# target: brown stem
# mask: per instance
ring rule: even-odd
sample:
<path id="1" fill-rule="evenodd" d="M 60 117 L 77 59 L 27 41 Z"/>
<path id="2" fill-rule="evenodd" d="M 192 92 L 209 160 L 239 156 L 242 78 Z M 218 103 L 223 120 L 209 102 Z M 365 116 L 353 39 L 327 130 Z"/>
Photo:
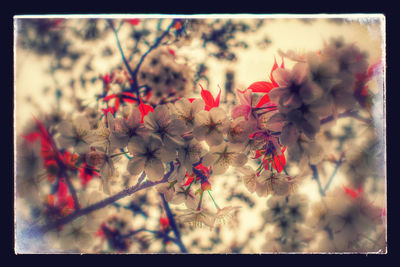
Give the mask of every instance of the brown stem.
<path id="1" fill-rule="evenodd" d="M 148 181 L 141 183 L 140 182 L 143 179 L 139 178 L 139 182 L 135 186 L 125 189 L 118 193 L 103 200 L 85 208 L 78 210 L 74 212 L 69 215 L 43 226 L 36 229 L 31 229 L 27 231 L 34 232 L 39 231 L 40 233 L 44 233 L 54 229 L 60 226 L 70 222 L 80 217 L 88 214 L 94 211 L 105 207 L 127 196 L 134 194 L 136 192 L 155 185 L 167 182 L 169 177 L 173 170 L 173 169 L 165 175 L 162 180 L 154 182 Z M 146 175 L 143 172 L 142 176 Z"/>
<path id="2" fill-rule="evenodd" d="M 371 123 L 372 120 L 367 118 L 361 117 L 358 113 L 358 111 L 353 111 L 349 110 L 349 111 L 344 112 L 340 114 L 338 114 L 338 118 L 351 117 L 368 124 Z M 334 120 L 334 116 L 332 115 L 325 118 L 320 121 L 320 124 L 324 124 Z"/>

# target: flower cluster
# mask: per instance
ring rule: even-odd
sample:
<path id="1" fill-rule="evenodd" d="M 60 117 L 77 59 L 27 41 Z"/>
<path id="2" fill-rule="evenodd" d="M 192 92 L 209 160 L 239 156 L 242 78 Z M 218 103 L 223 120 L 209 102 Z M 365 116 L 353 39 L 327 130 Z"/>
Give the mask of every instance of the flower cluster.
<path id="1" fill-rule="evenodd" d="M 267 239 L 268 241 L 264 248 L 268 251 L 282 251 L 286 252 L 291 251 L 300 251 L 304 249 L 312 239 L 312 235 L 304 229 L 302 223 L 305 219 L 308 208 L 307 199 L 304 195 L 297 194 L 286 197 L 273 197 L 268 200 L 267 204 L 269 208 L 264 214 L 267 222 L 273 224 L 275 230 L 273 234 L 269 233 Z"/>
<path id="2" fill-rule="evenodd" d="M 190 66 L 179 58 L 172 49 L 163 46 L 156 49 L 144 60 L 138 76 L 138 82 L 145 87 L 149 95 L 148 101 L 153 104 L 165 103 L 177 98 L 185 96 L 193 87 L 192 80 L 193 72 Z"/>
<path id="3" fill-rule="evenodd" d="M 278 67 L 271 76 L 275 87 L 268 95 L 272 102 L 277 104 L 277 110 L 266 122 L 267 128 L 275 132 L 279 132 L 282 144 L 288 147 L 291 160 L 304 163 L 317 164 L 321 159 L 321 147 L 315 142 L 315 138 L 320 130 L 322 120 L 330 116 L 337 118 L 340 111 L 353 110 L 357 102 L 363 107 L 365 106 L 360 97 L 358 78 L 372 72 L 373 65 L 369 70 L 366 58 L 366 54 L 361 52 L 355 45 L 346 44 L 339 40 L 333 40 L 320 51 L 299 56 L 290 56 L 296 62 L 291 71 Z M 363 82 L 363 94 L 365 94 L 366 87 Z"/>

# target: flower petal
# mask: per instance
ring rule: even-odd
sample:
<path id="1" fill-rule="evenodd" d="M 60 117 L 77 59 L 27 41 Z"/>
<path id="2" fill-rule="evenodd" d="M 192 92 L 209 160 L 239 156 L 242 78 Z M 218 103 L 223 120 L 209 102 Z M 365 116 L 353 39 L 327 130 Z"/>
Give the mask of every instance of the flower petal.
<path id="1" fill-rule="evenodd" d="M 144 168 L 147 176 L 150 181 L 157 181 L 161 179 L 163 177 L 164 173 L 164 166 L 160 159 L 155 158 L 149 159 L 151 160 L 146 161 L 145 166 Z"/>
<path id="2" fill-rule="evenodd" d="M 129 160 L 127 167 L 128 172 L 133 175 L 137 175 L 141 173 L 144 169 L 146 161 L 145 160 L 143 157 L 134 157 Z"/>

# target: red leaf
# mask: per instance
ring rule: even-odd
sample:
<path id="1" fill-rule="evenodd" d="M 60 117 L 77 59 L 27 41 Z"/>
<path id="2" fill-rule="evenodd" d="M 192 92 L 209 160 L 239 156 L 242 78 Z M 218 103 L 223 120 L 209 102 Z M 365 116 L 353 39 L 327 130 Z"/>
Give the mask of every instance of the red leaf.
<path id="1" fill-rule="evenodd" d="M 45 140 L 49 142 L 50 140 L 50 136 L 47 131 L 47 130 L 43 124 L 38 120 L 34 117 L 34 121 L 35 120 L 42 135 Z"/>
<path id="2" fill-rule="evenodd" d="M 168 217 L 160 217 L 160 222 L 161 228 L 164 232 L 169 226 L 169 221 Z"/>
<path id="3" fill-rule="evenodd" d="M 262 107 L 262 106 L 270 101 L 268 94 L 265 94 L 260 100 L 256 107 L 257 108 Z"/>
<path id="4" fill-rule="evenodd" d="M 261 81 L 251 84 L 248 88 L 249 89 L 253 91 L 251 92 L 262 92 L 267 93 L 272 90 L 272 89 L 276 87 L 272 83 Z"/>
<path id="5" fill-rule="evenodd" d="M 353 198 L 354 199 L 358 197 L 362 192 L 362 187 L 360 186 L 357 191 L 354 190 L 350 188 L 343 186 L 344 189 L 346 194 L 347 194 Z"/>
<path id="6" fill-rule="evenodd" d="M 274 61 L 275 61 L 272 69 L 271 70 L 270 75 L 270 79 L 272 83 L 274 86 L 275 87 L 279 87 L 279 86 L 276 82 L 273 77 L 273 73 L 278 67 L 278 65 L 276 61 L 276 59 L 274 56 Z M 284 69 L 284 61 L 282 57 L 282 62 L 280 68 Z"/>
<path id="7" fill-rule="evenodd" d="M 274 79 L 272 73 L 273 75 L 273 73 L 278 67 L 278 65 L 275 56 L 274 58 L 274 64 L 271 70 L 270 74 L 270 78 L 271 82 L 275 85 L 277 85 L 277 84 Z"/>
<path id="8" fill-rule="evenodd" d="M 264 154 L 261 154 L 260 150 L 256 150 L 256 152 L 254 158 L 255 159 L 256 159 L 262 156 Z"/>
<path id="9" fill-rule="evenodd" d="M 139 95 L 140 106 L 139 104 L 139 109 L 142 115 L 142 118 L 141 123 L 143 123 L 144 116 L 148 114 L 149 112 L 153 112 L 153 110 L 154 110 L 152 106 L 148 105 L 143 103 Z"/>
<path id="10" fill-rule="evenodd" d="M 205 103 L 205 110 L 209 110 L 213 107 L 215 106 L 215 102 L 214 98 L 211 93 L 207 90 L 204 90 L 204 89 L 201 84 L 199 84 L 202 90 L 201 91 L 201 96 Z"/>
<path id="11" fill-rule="evenodd" d="M 274 163 L 273 165 L 274 169 L 275 169 L 280 173 L 283 169 L 286 163 L 286 159 L 283 153 L 279 156 L 274 156 Z"/>
<path id="12" fill-rule="evenodd" d="M 114 112 L 117 111 L 118 111 L 120 104 L 121 100 L 120 102 L 120 98 L 116 98 L 114 106 Z"/>
<path id="13" fill-rule="evenodd" d="M 59 182 L 58 187 L 57 195 L 59 202 L 63 202 L 66 201 L 66 198 L 68 190 L 67 186 L 63 178 L 61 178 Z"/>
<path id="14" fill-rule="evenodd" d="M 111 94 L 113 95 L 106 96 L 104 99 L 104 101 L 108 102 L 109 100 L 116 97 L 116 94 Z"/>
<path id="15" fill-rule="evenodd" d="M 188 179 L 185 183 L 186 184 L 181 185 L 183 186 L 187 186 L 191 184 L 194 179 L 194 177 L 187 175 Z"/>
<path id="16" fill-rule="evenodd" d="M 173 56 L 175 56 L 175 51 L 172 49 L 168 49 L 169 53 Z"/>
<path id="17" fill-rule="evenodd" d="M 110 112 L 111 112 L 112 115 L 114 115 L 115 111 L 112 107 L 108 107 L 107 109 L 102 109 L 103 112 L 106 117 L 109 111 Z"/>
<path id="18" fill-rule="evenodd" d="M 221 92 L 221 88 L 220 90 L 215 101 L 216 107 L 220 106 L 219 105 Z"/>
<path id="19" fill-rule="evenodd" d="M 176 30 L 178 30 L 182 28 L 182 22 L 178 20 L 178 21 L 175 22 L 174 26 Z"/>
<path id="20" fill-rule="evenodd" d="M 98 176 L 98 173 L 87 165 L 85 162 L 79 170 L 79 178 L 80 176 L 82 186 L 85 187 L 90 180 L 95 176 Z"/>
<path id="21" fill-rule="evenodd" d="M 107 74 L 102 77 L 104 83 L 107 84 L 111 82 L 111 78 L 109 74 Z"/>
<path id="22" fill-rule="evenodd" d="M 141 20 L 137 18 L 135 19 L 127 19 L 126 21 L 132 25 L 136 26 L 137 25 L 138 25 L 140 21 Z"/>
<path id="23" fill-rule="evenodd" d="M 41 134 L 39 133 L 38 133 L 35 132 L 31 133 L 27 135 L 23 135 L 22 137 L 30 143 L 33 144 L 36 139 L 38 138 L 42 138 Z"/>

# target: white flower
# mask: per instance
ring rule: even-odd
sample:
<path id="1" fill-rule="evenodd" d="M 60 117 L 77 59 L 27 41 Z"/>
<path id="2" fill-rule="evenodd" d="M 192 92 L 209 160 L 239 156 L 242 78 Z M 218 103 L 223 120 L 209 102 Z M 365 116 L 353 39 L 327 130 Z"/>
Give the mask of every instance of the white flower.
<path id="1" fill-rule="evenodd" d="M 223 141 L 223 136 L 227 131 L 229 127 L 229 120 L 226 115 L 225 111 L 221 108 L 217 107 L 213 107 L 210 111 L 203 110 L 199 112 L 195 115 L 195 125 L 193 130 L 193 134 L 197 140 L 201 141 L 205 140 L 209 146 L 215 146 L 221 144 Z"/>
<path id="2" fill-rule="evenodd" d="M 289 195 L 293 189 L 294 182 L 290 177 L 282 173 L 272 172 L 268 170 L 264 170 L 260 175 L 255 178 L 257 186 L 256 188 L 256 192 L 258 196 L 265 196 L 269 195 L 284 196 Z"/>
<path id="3" fill-rule="evenodd" d="M 256 180 L 256 172 L 249 166 L 247 165 L 236 169 L 243 174 L 242 179 L 245 186 L 248 190 L 250 193 L 254 193 L 256 190 L 257 185 Z"/>
<path id="4" fill-rule="evenodd" d="M 239 90 L 236 90 L 236 95 L 238 99 L 240 104 L 239 105 L 235 105 L 231 113 L 232 118 L 235 119 L 241 117 L 242 117 L 247 121 L 253 125 L 256 124 L 256 117 L 254 116 L 253 109 L 253 103 L 258 103 L 257 95 L 253 94 L 252 95 L 252 90 L 246 90 L 243 92 Z"/>
<path id="5" fill-rule="evenodd" d="M 199 111 L 204 110 L 205 104 L 203 99 L 197 99 L 192 102 L 192 103 L 186 98 L 181 98 L 175 102 L 175 113 L 177 118 L 181 120 L 185 123 L 186 129 L 187 131 L 191 131 L 193 129 L 195 116 Z"/>
<path id="6" fill-rule="evenodd" d="M 142 117 L 140 112 L 138 108 L 132 107 L 131 113 L 127 119 L 119 118 L 113 119 L 111 115 L 109 123 L 110 123 L 111 136 L 110 139 L 113 147 L 118 148 L 122 148 L 126 147 L 128 143 L 130 138 L 134 136 L 142 136 L 147 135 L 148 131 L 141 122 Z"/>
<path id="7" fill-rule="evenodd" d="M 178 188 L 183 184 L 183 181 L 174 181 L 172 182 L 164 183 L 157 185 L 156 186 L 157 191 L 163 194 L 167 202 L 174 204 L 179 204 L 185 202 L 179 197 L 177 197 Z"/>
<path id="8" fill-rule="evenodd" d="M 189 209 L 183 210 L 179 216 L 180 220 L 184 223 L 191 223 L 193 226 L 202 228 L 201 227 L 205 225 L 213 229 L 216 217 L 215 214 L 214 214 L 203 208 L 199 210 L 195 209 Z"/>
<path id="9" fill-rule="evenodd" d="M 231 165 L 235 167 L 240 167 L 247 163 L 247 157 L 243 152 L 241 154 L 242 146 L 234 145 L 230 143 L 225 142 L 219 145 L 211 147 L 210 151 L 203 158 L 203 165 L 207 167 L 212 165 L 213 174 L 221 174 L 225 173 L 229 166 Z"/>
<path id="10" fill-rule="evenodd" d="M 298 139 L 294 143 L 289 146 L 288 151 L 289 155 L 289 159 L 293 161 L 300 162 L 305 167 L 309 163 L 314 165 L 319 163 L 323 158 L 324 153 L 323 152 L 323 148 L 314 140 L 308 139 L 305 135 L 300 135 Z"/>
<path id="11" fill-rule="evenodd" d="M 313 52 L 307 54 L 307 62 L 309 66 L 309 79 L 318 86 L 326 92 L 335 84 L 339 81 L 336 76 L 338 72 L 339 68 L 338 62 L 331 58 L 326 58 Z"/>
<path id="12" fill-rule="evenodd" d="M 187 169 L 183 164 L 179 163 L 175 163 L 174 169 L 170 175 L 168 179 L 168 181 L 176 181 L 181 182 L 185 179 L 186 175 Z"/>
<path id="13" fill-rule="evenodd" d="M 308 65 L 305 63 L 297 63 L 291 71 L 286 70 L 282 68 L 278 68 L 273 72 L 273 76 L 277 83 L 278 83 L 279 87 L 272 90 L 269 94 L 270 97 L 273 102 L 278 103 L 278 109 L 288 110 L 295 109 L 300 107 L 302 103 L 310 104 L 317 99 L 322 96 L 323 90 L 318 86 L 310 82 L 307 75 L 309 71 Z"/>
<path id="14" fill-rule="evenodd" d="M 90 206 L 103 200 L 106 196 L 101 191 L 95 190 L 85 190 L 79 197 L 79 201 L 82 207 L 82 208 Z M 88 228 L 91 229 L 98 229 L 102 221 L 106 218 L 108 213 L 108 209 L 107 208 L 104 208 L 93 211 L 87 215 L 86 214 L 87 219 L 86 223 Z"/>
<path id="15" fill-rule="evenodd" d="M 218 224 L 223 223 L 225 224 L 227 220 L 230 220 L 235 212 L 241 208 L 242 207 L 236 207 L 228 206 L 221 209 L 218 209 L 216 216 L 216 223 Z"/>
<path id="16" fill-rule="evenodd" d="M 284 196 L 288 195 L 293 191 L 295 184 L 294 179 L 282 173 L 273 173 L 269 170 L 265 170 L 259 175 L 249 166 L 243 166 L 245 167 L 237 168 L 237 170 L 243 174 L 242 178 L 243 182 L 250 193 L 255 193 L 260 197 L 271 195 L 278 196 Z"/>
<path id="17" fill-rule="evenodd" d="M 87 164 L 100 170 L 99 174 L 102 182 L 101 186 L 106 194 L 111 194 L 110 182 L 119 175 L 118 174 L 114 166 L 113 159 L 106 153 L 102 151 L 103 147 L 91 147 L 91 151 L 86 154 L 85 160 Z"/>
<path id="18" fill-rule="evenodd" d="M 182 120 L 176 119 L 172 119 L 169 111 L 167 105 L 160 105 L 155 108 L 153 112 L 147 114 L 144 119 L 144 124 L 151 132 L 150 134 L 164 143 L 167 147 L 176 147 L 183 144 L 183 139 L 181 136 L 185 130 L 185 126 Z"/>
<path id="19" fill-rule="evenodd" d="M 65 249 L 72 250 L 78 249 L 79 250 L 89 247 L 94 241 L 94 237 L 95 231 L 94 229 L 89 229 L 86 224 L 87 218 L 83 216 L 65 225 L 60 233 L 59 239 L 61 247 Z"/>
<path id="20" fill-rule="evenodd" d="M 274 222 L 281 218 L 285 216 L 286 202 L 285 197 L 277 196 L 275 196 L 268 199 L 267 203 L 268 209 L 265 213 L 266 220 L 269 222 Z"/>
<path id="21" fill-rule="evenodd" d="M 55 139 L 59 146 L 66 149 L 73 147 L 76 153 L 86 153 L 89 149 L 89 145 L 94 141 L 95 137 L 91 129 L 88 119 L 84 115 L 79 115 L 72 121 L 64 121 L 60 123 L 57 127 L 59 134 Z"/>
<path id="22" fill-rule="evenodd" d="M 187 170 L 191 171 L 194 163 L 195 163 L 199 162 L 201 158 L 205 155 L 206 151 L 203 147 L 201 143 L 200 143 L 194 139 L 190 139 L 192 140 L 186 140 L 183 146 L 179 147 L 178 150 L 178 157 L 179 161 Z"/>
<path id="23" fill-rule="evenodd" d="M 299 222 L 304 220 L 308 207 L 308 200 L 305 195 L 295 194 L 296 195 L 291 195 L 288 197 L 287 208 L 287 216 L 291 221 L 295 222 Z"/>
<path id="24" fill-rule="evenodd" d="M 244 117 L 239 117 L 235 119 L 234 119 L 231 124 L 228 131 L 227 135 L 229 142 L 234 143 L 242 143 L 242 144 L 248 141 L 249 137 L 249 136 L 257 126 L 257 121 L 255 120 L 251 120 L 247 121 Z"/>
<path id="25" fill-rule="evenodd" d="M 144 170 L 149 180 L 154 181 L 159 180 L 163 177 L 164 173 L 164 166 L 163 162 L 170 162 L 176 158 L 176 152 L 172 153 L 164 148 L 161 141 L 151 136 L 143 138 L 138 136 L 132 138 L 128 144 L 128 150 L 134 157 L 130 159 L 127 167 L 129 172 L 133 175 L 138 175 Z"/>
<path id="26" fill-rule="evenodd" d="M 96 127 L 98 122 L 99 122 L 101 114 L 95 109 L 91 107 L 87 107 L 84 111 L 85 115 L 87 118 L 91 127 L 92 128 Z"/>

